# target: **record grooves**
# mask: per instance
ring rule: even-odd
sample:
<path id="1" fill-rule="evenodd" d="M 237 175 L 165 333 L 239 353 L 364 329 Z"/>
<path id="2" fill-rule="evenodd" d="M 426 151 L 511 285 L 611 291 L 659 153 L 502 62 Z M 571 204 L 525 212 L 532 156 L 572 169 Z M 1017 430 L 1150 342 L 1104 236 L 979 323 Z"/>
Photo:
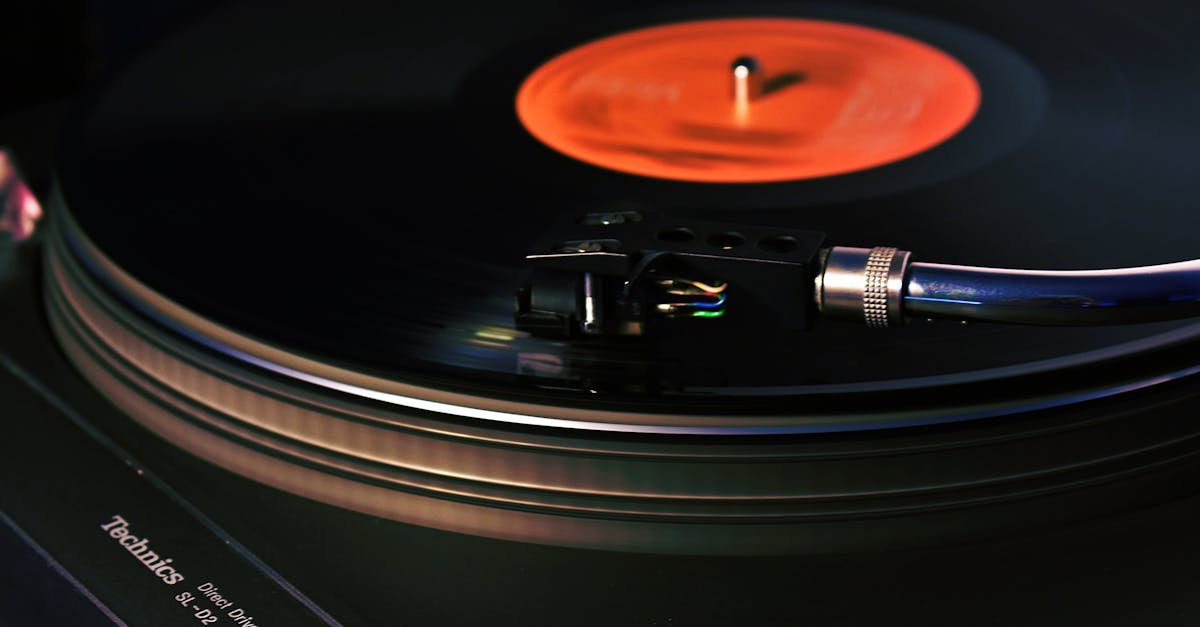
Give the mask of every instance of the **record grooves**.
<path id="1" fill-rule="evenodd" d="M 1004 530 L 1045 521 L 1048 513 L 1019 514 L 1033 499 L 1048 499 L 1076 513 L 1111 507 L 1102 495 L 1122 482 L 1156 477 L 1155 469 L 1192 467 L 1198 432 L 1177 419 L 1195 395 L 1170 383 L 1048 415 L 1033 413 L 1007 423 L 840 438 L 729 441 L 729 436 L 606 438 L 595 433 L 556 430 L 524 432 L 392 408 L 292 382 L 231 361 L 153 324 L 107 293 L 57 238 L 51 250 L 48 296 L 52 321 L 69 356 L 114 402 L 153 431 L 200 457 L 259 481 L 313 498 L 384 517 L 457 531 L 531 541 L 643 551 L 733 553 L 866 548 L 885 535 L 894 546 L 932 541 L 927 529 L 942 539 L 947 518 L 965 537 L 996 532 L 984 519 L 1004 518 Z M 1004 516 L 980 513 L 998 507 Z"/>
<path id="2" fill-rule="evenodd" d="M 1037 5 L 1041 20 L 1030 26 L 1007 4 L 970 9 L 922 1 L 908 10 L 830 5 L 485 8 L 467 20 L 446 7 L 364 5 L 358 13 L 301 1 L 280 25 L 271 6 L 249 3 L 217 11 L 126 70 L 79 115 L 61 170 L 46 249 L 45 301 L 55 335 L 79 371 L 133 420 L 192 455 L 270 487 L 379 518 L 501 539 L 623 551 L 704 554 L 863 551 L 982 538 L 1113 511 L 1191 489 L 1200 471 L 1196 349 L 1200 324 L 1192 320 L 1104 327 L 1052 329 L 1012 325 L 906 324 L 879 331 L 816 316 L 811 328 L 745 322 L 745 283 L 646 272 L 687 302 L 660 302 L 648 314 L 664 333 L 542 336 L 517 324 L 531 251 L 556 224 L 594 215 L 655 216 L 821 233 L 833 245 L 895 244 L 947 262 L 1061 269 L 1157 263 L 1195 257 L 1200 220 L 1193 206 L 1194 151 L 1179 129 L 1195 129 L 1196 92 L 1166 89 L 1153 60 L 1168 58 L 1170 41 L 1133 28 L 1120 40 L 1104 36 L 1125 24 L 1118 16 Z M 770 95 L 735 81 L 733 108 L 686 99 L 723 90 L 704 68 L 673 71 L 681 46 L 613 62 L 627 38 L 677 31 L 693 36 L 711 25 L 782 29 L 781 53 L 762 50 L 763 68 L 791 73 Z M 912 87 L 854 64 L 884 62 L 864 49 L 829 48 L 823 37 L 839 29 L 913 47 L 913 75 L 946 79 Z M 523 100 L 522 82 L 597 49 L 607 56 L 546 93 Z M 745 230 L 696 239 L 697 258 L 712 259 L 749 242 Z M 816 282 L 800 281 L 767 296 L 808 302 Z M 563 238 L 550 253 L 624 254 Z M 768 175 L 735 164 L 780 156 L 787 172 Z M 766 108 L 790 100 L 810 115 L 798 123 Z M 461 28 L 450 50 L 434 26 L 452 17 Z M 957 107 L 924 120 L 948 89 L 962 98 Z M 792 51 L 823 57 L 804 72 L 790 66 Z M 759 59 L 735 60 L 734 81 L 745 80 Z M 632 312 L 632 270 L 617 303 Z M 727 171 L 712 160 L 714 146 L 729 148 Z M 817 256 L 817 237 L 787 240 Z M 1058 37 L 1058 25 L 1077 24 L 1077 38 Z M 597 296 L 579 296 L 595 314 Z"/>

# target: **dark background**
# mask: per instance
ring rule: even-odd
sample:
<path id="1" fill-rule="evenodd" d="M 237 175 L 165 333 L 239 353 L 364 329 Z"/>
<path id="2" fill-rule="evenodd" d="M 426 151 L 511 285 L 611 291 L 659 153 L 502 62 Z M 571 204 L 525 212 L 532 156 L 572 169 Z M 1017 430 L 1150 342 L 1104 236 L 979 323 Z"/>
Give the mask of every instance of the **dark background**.
<path id="1" fill-rule="evenodd" d="M 36 191 L 42 192 L 47 184 L 61 120 L 69 109 L 72 98 L 102 80 L 156 41 L 192 18 L 220 4 L 222 0 L 172 0 L 166 3 L 147 0 L 93 0 L 88 2 L 61 0 L 21 0 L 0 4 L 0 127 L 0 145 L 12 150 Z"/>

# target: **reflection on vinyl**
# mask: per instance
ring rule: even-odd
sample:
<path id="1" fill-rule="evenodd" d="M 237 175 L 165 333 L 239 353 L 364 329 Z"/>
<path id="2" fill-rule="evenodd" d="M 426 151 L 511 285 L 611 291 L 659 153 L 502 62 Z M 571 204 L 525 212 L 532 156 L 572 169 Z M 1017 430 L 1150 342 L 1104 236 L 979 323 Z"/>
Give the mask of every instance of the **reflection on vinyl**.
<path id="1" fill-rule="evenodd" d="M 66 352 L 88 379 L 140 424 L 192 454 L 262 483 L 351 510 L 440 529 L 533 542 L 633 551 L 747 553 L 875 548 L 982 535 L 1109 509 L 1146 471 L 1190 459 L 1195 427 L 1176 418 L 1192 409 L 1198 322 L 1190 320 L 1059 328 L 907 319 L 884 330 L 820 316 L 813 305 L 813 270 L 833 246 L 891 246 L 949 264 L 1068 270 L 1159 264 L 1196 257 L 1200 219 L 1194 203 L 1197 77 L 1168 69 L 1197 46 L 1170 36 L 1171 11 L 1150 12 L 1136 30 L 1120 14 L 1053 5 L 914 3 L 906 9 L 860 5 L 528 4 L 457 11 L 450 5 L 340 7 L 301 2 L 286 24 L 255 2 L 219 11 L 169 39 L 96 95 L 68 136 L 46 270 L 50 318 Z M 581 270 L 568 286 L 530 265 L 577 261 L 622 268 L 616 279 Z M 887 271 L 897 252 L 881 247 L 862 263 L 879 265 L 877 315 L 889 318 Z M 581 312 L 569 332 L 556 334 L 551 311 L 560 292 Z M 556 239 L 556 232 L 608 228 L 622 235 Z"/>

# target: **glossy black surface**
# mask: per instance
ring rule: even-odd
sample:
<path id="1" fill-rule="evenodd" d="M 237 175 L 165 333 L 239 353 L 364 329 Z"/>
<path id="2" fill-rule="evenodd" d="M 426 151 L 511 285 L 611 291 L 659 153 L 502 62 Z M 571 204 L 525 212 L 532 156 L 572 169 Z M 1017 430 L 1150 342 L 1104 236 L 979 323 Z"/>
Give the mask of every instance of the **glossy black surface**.
<path id="1" fill-rule="evenodd" d="M 908 624 L 1174 625 L 1196 623 L 1195 570 L 1200 544 L 1194 531 L 1200 503 L 1195 497 L 1116 516 L 977 543 L 915 550 L 793 557 L 727 558 L 672 557 L 561 549 L 495 541 L 415 528 L 324 506 L 249 482 L 171 448 L 121 415 L 69 369 L 46 334 L 30 281 L 22 314 L 5 313 L 3 354 L 29 370 L 345 624 L 697 625 Z M 822 205 L 799 214 L 846 244 L 895 243 L 926 251 L 925 259 L 952 262 L 1088 267 L 1158 262 L 1196 255 L 1196 218 L 1191 191 L 1200 165 L 1190 161 L 1198 59 L 1192 36 L 1200 27 L 1195 8 L 1151 2 L 1119 7 L 1008 3 L 914 7 L 992 34 L 1029 57 L 1051 82 L 1048 118 L 1006 158 L 937 186 L 855 203 Z M 464 352 L 399 352 L 418 334 L 396 326 L 392 317 L 411 310 L 377 295 L 408 290 L 384 270 L 423 274 L 391 259 L 389 241 L 430 242 L 407 232 L 401 215 L 374 231 L 354 209 L 326 202 L 347 189 L 356 200 L 379 197 L 377 209 L 437 206 L 420 178 L 345 157 L 289 152 L 289 165 L 270 163 L 279 155 L 270 142 L 256 148 L 242 131 L 207 138 L 225 161 L 191 170 L 152 165 L 179 152 L 116 150 L 141 119 L 149 135 L 171 140 L 170 125 L 154 125 L 153 98 L 122 130 L 73 147 L 90 158 L 65 174 L 74 209 L 104 249 L 157 288 L 214 318 L 334 358 L 378 367 L 408 377 L 442 371 L 426 359 Z M 768 349 L 783 356 L 779 380 L 837 381 L 899 376 L 898 364 L 935 373 L 1061 354 L 1146 334 L 1142 327 L 1083 331 L 941 327 L 909 329 L 882 341 L 878 335 L 843 348 L 835 340 L 860 337 L 860 328 L 825 328 L 832 334 Z M 38 476 L 87 480 L 89 469 L 60 458 L 61 448 L 12 439 L 8 481 L 31 491 Z M 279 6 L 258 11 L 259 20 L 216 14 L 226 45 L 238 31 L 251 43 L 303 23 Z M 1151 486 L 1109 504 L 1121 510 L 1163 491 L 1185 491 L 1194 478 L 1169 472 L 1141 477 Z M 273 205 L 267 189 L 249 195 L 231 184 L 228 206 L 208 183 L 224 180 L 250 187 L 272 175 L 293 205 Z M 7 417 L 10 433 L 68 428 L 59 417 L 30 413 Z M 363 44 L 389 50 L 414 40 L 390 21 Z M 444 28 L 428 36 L 445 56 L 474 40 L 477 31 L 461 28 L 447 38 Z M 166 98 L 192 75 L 158 66 L 164 79 L 140 89 Z M 414 24 L 413 31 L 479 19 L 505 38 L 500 17 L 460 14 L 433 24 Z M 370 115 L 346 114 L 360 143 L 371 143 Z M 241 72 L 237 53 L 209 61 L 214 76 Z M 189 145 L 205 135 L 206 126 L 188 123 L 175 130 Z M 326 23 L 357 14 L 341 3 L 328 7 Z M 1193 382 L 1161 392 L 1185 403 Z M 344 270 L 361 265 L 365 254 L 374 283 Z M 246 56 L 270 54 L 272 44 L 244 44 Z M 381 173 L 398 186 L 365 193 Z M 202 66 L 207 56 L 181 51 L 175 55 Z M 297 180 L 315 191 L 311 203 L 294 189 Z M 287 207 L 314 220 L 280 220 Z M 867 210 L 871 224 L 836 209 Z M 907 216 L 922 228 L 895 235 Z M 301 80 L 277 100 L 304 95 Z M 245 228 L 271 228 L 265 244 Z M 404 147 L 380 144 L 383 154 L 405 155 Z M 329 68 L 334 75 L 357 66 L 352 61 Z M 514 11 L 511 19 L 533 20 L 537 13 Z M 254 217 L 259 207 L 273 207 L 270 219 Z M 185 103 L 175 100 L 169 110 L 187 114 Z M 431 309 L 419 309 L 413 318 L 431 320 Z M 465 194 L 469 185 L 458 180 L 449 188 Z M 292 256 L 271 265 L 273 250 Z M 281 143 L 303 148 L 305 135 Z M 331 171 L 340 181 L 306 176 Z M 747 373 L 777 372 L 774 364 Z M 412 328 L 435 330 L 445 321 Z"/>
<path id="2" fill-rule="evenodd" d="M 0 386 L 19 388 L 5 423 L 24 437 L 5 440 L 7 476 L 0 486 L 5 511 L 43 544 L 74 535 L 92 540 L 90 530 L 78 534 L 78 525 L 135 493 L 106 498 L 106 487 L 87 499 L 57 499 L 64 485 L 85 492 L 98 467 L 132 472 L 62 414 L 73 411 L 193 505 L 343 625 L 572 625 L 789 626 L 799 624 L 877 625 L 1010 624 L 1169 625 L 1194 623 L 1200 615 L 1194 576 L 1200 541 L 1193 529 L 1200 514 L 1200 498 L 1194 496 L 1151 507 L 1134 507 L 1195 482 L 1195 464 L 1140 476 L 1141 489 L 1108 504 L 1123 514 L 978 542 L 904 550 L 797 556 L 735 557 L 669 556 L 557 548 L 479 538 L 419 528 L 334 508 L 259 485 L 181 452 L 122 415 L 71 368 L 54 345 L 37 302 L 35 279 L 5 282 L 0 319 L 8 333 L 0 338 L 0 358 L 23 373 L 23 382 L 8 369 L 0 373 Z M 125 563 L 96 560 L 57 545 L 56 558 L 102 593 L 121 583 L 162 602 L 160 586 L 137 588 L 138 581 L 107 582 Z M 190 521 L 164 509 L 155 532 L 162 542 L 183 540 L 194 550 L 203 546 Z M 2 618 L 25 625 L 37 608 L 27 599 L 13 607 L 0 607 Z M 139 614 L 123 615 L 130 625 L 160 624 L 148 603 Z M 104 602 L 135 609 L 140 596 L 106 596 Z M 1165 394 L 1176 401 L 1195 400 L 1195 384 Z M 11 572 L 43 595 L 50 591 L 28 580 L 35 572 Z M 217 560 L 190 557 L 201 574 Z M 240 597 L 244 603 L 278 600 L 256 593 Z M 93 453 L 64 458 L 64 444 Z M 1054 513 L 1054 498 L 1036 505 Z M 62 401 L 60 409 L 47 407 L 46 397 Z M 971 430 L 979 425 L 953 425 L 953 430 Z M 248 590 L 234 583 L 227 590 Z"/>
<path id="3" fill-rule="evenodd" d="M 829 4 L 720 7 L 527 4 L 477 7 L 300 2 L 236 4 L 214 12 L 133 65 L 84 109 L 61 171 L 67 203 L 90 237 L 118 263 L 157 290 L 216 321 L 284 346 L 399 378 L 459 385 L 475 382 L 517 392 L 565 382 L 517 377 L 519 352 L 559 354 L 583 373 L 566 385 L 605 388 L 585 381 L 653 379 L 632 388 L 683 392 L 764 386 L 791 395 L 802 385 L 852 384 L 917 376 L 948 375 L 1063 356 L 1145 338 L 1179 323 L 1071 330 L 922 324 L 878 334 L 848 323 L 824 322 L 808 334 L 769 334 L 757 341 L 571 347 L 525 338 L 499 348 L 472 341 L 483 327 L 512 328 L 512 295 L 527 273 L 520 260 L 543 227 L 563 213 L 632 203 L 709 218 L 826 231 L 830 244 L 890 244 L 913 250 L 918 260 L 1020 267 L 1087 268 L 1164 262 L 1197 256 L 1200 222 L 1192 191 L 1200 166 L 1192 156 L 1200 98 L 1195 8 L 1024 3 L 907 3 L 902 7 Z M 801 183 L 725 186 L 675 183 L 624 176 L 570 161 L 533 141 L 517 124 L 511 102 L 518 80 L 546 57 L 594 36 L 645 24 L 733 12 L 842 19 L 896 30 L 939 46 L 968 63 L 983 86 L 983 109 L 963 134 L 917 158 L 862 173 Z"/>

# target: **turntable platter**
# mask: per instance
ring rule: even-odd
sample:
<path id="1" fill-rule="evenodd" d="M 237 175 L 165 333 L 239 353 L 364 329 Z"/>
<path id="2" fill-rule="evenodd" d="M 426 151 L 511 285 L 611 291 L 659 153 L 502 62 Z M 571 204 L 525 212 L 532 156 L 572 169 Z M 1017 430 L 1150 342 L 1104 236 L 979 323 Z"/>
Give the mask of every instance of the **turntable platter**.
<path id="1" fill-rule="evenodd" d="M 523 258 L 551 225 L 584 212 L 636 209 L 708 220 L 823 232 L 834 245 L 896 244 L 923 258 L 949 263 L 1063 269 L 1163 263 L 1196 256 L 1200 220 L 1191 191 L 1197 168 L 1191 137 L 1200 95 L 1196 44 L 1175 38 L 1171 10 L 1131 16 L 1064 5 L 917 3 L 905 10 L 824 4 L 753 7 L 509 4 L 464 13 L 452 5 L 294 3 L 282 14 L 269 3 L 228 6 L 168 40 L 95 96 L 69 137 L 47 250 L 46 311 L 64 351 L 88 379 L 129 416 L 175 445 L 236 474 L 341 508 L 443 530 L 524 541 L 630 551 L 739 554 L 869 549 L 966 539 L 1097 513 L 1185 487 L 1195 470 L 1195 393 L 1197 322 L 1081 328 L 916 322 L 880 332 L 825 318 L 805 332 L 764 325 L 736 338 L 708 332 L 720 316 L 689 318 L 691 333 L 601 341 L 552 339 L 526 334 L 513 325 L 514 292 L 530 274 Z M 838 24 L 874 41 L 909 44 L 935 62 L 939 112 L 914 140 L 876 160 L 850 150 L 833 170 L 802 169 L 753 181 L 665 175 L 579 155 L 541 126 L 540 97 L 521 86 L 591 48 L 712 19 L 723 25 Z M 811 68 L 809 86 L 860 75 Z M 732 101 L 754 111 L 782 93 L 737 96 Z M 824 62 L 851 63 L 866 53 L 833 47 Z M 690 103 L 663 119 L 706 119 Z M 733 155 L 736 136 L 714 140 L 718 156 Z M 810 149 L 835 135 L 821 122 Z M 832 108 L 856 100 L 835 88 Z M 780 58 L 763 48 L 765 72 Z M 710 297 L 722 288 L 692 281 Z M 624 111 L 618 96 L 599 103 Z"/>
<path id="2" fill-rule="evenodd" d="M 784 181 L 736 184 L 655 179 L 596 167 L 541 144 L 519 121 L 521 84 L 582 42 L 674 22 L 721 17 L 730 11 L 697 7 L 534 6 L 457 15 L 451 6 L 365 7 L 366 16 L 312 2 L 283 24 L 267 7 L 237 7 L 170 40 L 99 95 L 74 135 L 62 173 L 63 197 L 83 238 L 139 283 L 207 320 L 267 344 L 391 379 L 479 389 L 501 396 L 536 393 L 556 402 L 592 402 L 565 388 L 609 389 L 608 402 L 655 403 L 638 389 L 668 390 L 671 408 L 727 396 L 764 398 L 980 381 L 1112 359 L 1196 336 L 1195 323 L 1166 323 L 1093 329 L 1044 329 L 996 325 L 914 324 L 880 334 L 825 320 L 816 332 L 784 336 L 749 349 L 731 343 L 691 344 L 648 355 L 636 346 L 581 348 L 524 336 L 512 327 L 512 294 L 527 272 L 521 258 L 549 223 L 574 211 L 634 204 L 717 219 L 821 230 L 838 244 L 890 243 L 944 262 L 1066 269 L 1167 262 L 1195 255 L 1200 222 L 1189 192 L 1195 168 L 1189 136 L 1200 91 L 1178 88 L 1191 74 L 1163 74 L 1183 43 L 1127 26 L 1122 17 L 1037 5 L 1038 25 L 1029 27 L 1010 13 L 919 3 L 908 10 L 790 4 L 786 14 L 889 34 L 970 73 L 981 92 L 976 113 L 969 96 L 919 150 L 832 172 L 812 171 Z M 522 375 L 521 355 L 547 355 L 574 364 L 572 377 Z M 594 381 L 646 379 L 622 364 L 659 360 L 671 375 L 631 387 Z M 777 7 L 737 7 L 738 15 L 770 15 L 790 24 Z M 448 43 L 428 33 L 452 19 L 459 37 Z M 258 39 L 265 29 L 273 33 L 269 50 Z M 1063 38 L 1057 25 L 1069 23 L 1075 36 Z"/>

